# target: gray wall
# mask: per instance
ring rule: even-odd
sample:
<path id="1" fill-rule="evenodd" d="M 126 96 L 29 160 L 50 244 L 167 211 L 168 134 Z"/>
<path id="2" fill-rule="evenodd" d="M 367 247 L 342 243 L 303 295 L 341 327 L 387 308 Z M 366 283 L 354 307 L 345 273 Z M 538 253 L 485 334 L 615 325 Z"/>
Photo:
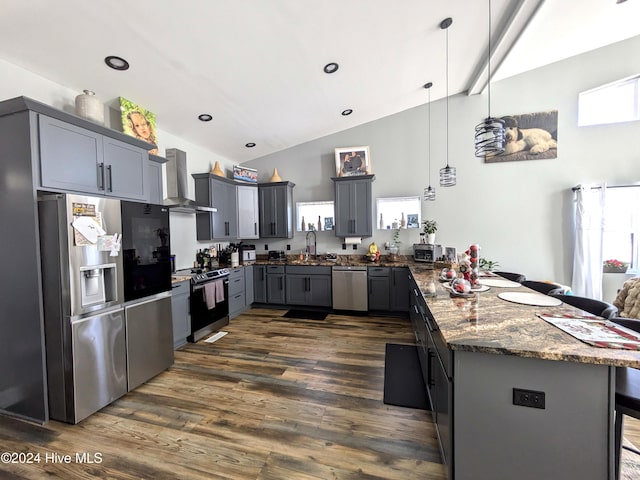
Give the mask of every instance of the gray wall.
<path id="1" fill-rule="evenodd" d="M 502 270 L 523 272 L 531 279 L 551 279 L 567 284 L 571 283 L 573 195 L 570 190 L 575 184 L 605 181 L 611 185 L 640 181 L 640 122 L 577 128 L 577 101 L 579 92 L 640 72 L 640 55 L 629 55 L 640 50 L 640 36 L 492 84 L 491 114 L 498 116 L 558 109 L 558 159 L 486 164 L 474 157 L 473 127 L 487 115 L 487 96 L 456 95 L 449 99 L 449 164 L 458 168 L 458 185 L 442 189 L 438 184 L 438 170 L 446 164 L 445 100 L 432 103 L 431 182 L 437 193 L 436 202 L 422 202 L 422 219 L 436 219 L 439 227 L 436 242 L 464 250 L 472 243 L 480 243 L 482 256 L 499 262 Z M 259 181 L 267 181 L 276 166 L 282 179 L 295 182 L 294 201 L 333 200 L 333 183 L 329 178 L 335 175 L 334 147 L 369 145 L 373 172 L 376 176 L 373 186 L 373 197 L 421 195 L 428 182 L 427 155 L 427 106 L 421 106 L 245 163 L 259 171 Z M 318 251 L 342 252 L 340 242 L 331 232 L 318 232 Z M 298 232 L 293 240 L 268 242 L 269 249 L 284 249 L 289 243 L 294 251 L 304 247 L 304 233 Z M 375 230 L 372 238 L 364 240 L 356 253 L 363 253 L 371 241 L 381 244 L 391 239 L 392 232 Z M 409 253 L 411 244 L 418 241 L 418 231 L 401 231 L 401 253 Z M 260 241 L 258 251 L 263 251 L 265 242 Z"/>

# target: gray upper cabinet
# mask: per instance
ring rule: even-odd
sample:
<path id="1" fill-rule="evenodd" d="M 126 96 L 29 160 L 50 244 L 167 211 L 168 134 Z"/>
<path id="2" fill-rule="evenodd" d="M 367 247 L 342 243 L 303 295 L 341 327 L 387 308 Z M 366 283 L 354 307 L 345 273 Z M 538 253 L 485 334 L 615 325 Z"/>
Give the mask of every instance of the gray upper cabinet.
<path id="1" fill-rule="evenodd" d="M 293 238 L 294 233 L 293 218 L 293 188 L 296 184 L 286 182 L 275 182 L 260 184 L 258 185 L 259 195 L 259 208 L 260 238 Z"/>
<path id="2" fill-rule="evenodd" d="M 148 152 L 141 148 L 78 126 L 40 114 L 38 118 L 40 157 L 40 187 L 45 189 L 71 191 L 75 192 L 111 196 L 131 200 L 148 201 L 148 193 L 146 187 L 148 167 Z"/>
<path id="3" fill-rule="evenodd" d="M 339 237 L 354 236 L 362 236 L 367 237 L 372 235 L 372 183 L 374 179 L 374 175 L 365 175 L 354 177 L 336 177 L 332 179 L 335 185 L 335 213 L 336 217 L 335 228 L 335 235 Z"/>
<path id="4" fill-rule="evenodd" d="M 237 185 L 237 195 L 238 239 L 255 239 L 259 238 L 258 226 L 259 218 L 258 195 L 258 190 L 257 185 Z"/>
<path id="5" fill-rule="evenodd" d="M 148 170 L 147 174 L 148 178 L 147 185 L 149 194 L 148 199 L 149 203 L 158 205 L 162 205 L 164 197 L 163 192 L 163 187 L 162 164 L 167 162 L 167 159 L 162 157 L 150 154 L 149 157 Z"/>
<path id="6" fill-rule="evenodd" d="M 195 203 L 217 208 L 217 212 L 196 212 L 196 226 L 197 240 L 232 240 L 237 238 L 238 234 L 237 200 L 236 181 L 208 173 L 192 175 L 195 180 Z"/>

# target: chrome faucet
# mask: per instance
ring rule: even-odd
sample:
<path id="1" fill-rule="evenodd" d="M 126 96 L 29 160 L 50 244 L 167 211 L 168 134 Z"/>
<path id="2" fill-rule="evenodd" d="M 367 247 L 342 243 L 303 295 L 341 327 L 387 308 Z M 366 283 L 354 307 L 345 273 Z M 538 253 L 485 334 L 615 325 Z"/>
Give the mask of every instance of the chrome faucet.
<path id="1" fill-rule="evenodd" d="M 316 235 L 315 231 L 311 230 L 306 234 L 306 260 L 308 260 L 310 254 L 313 255 L 313 258 L 316 258 L 317 254 L 316 249 Z M 311 243 L 311 238 L 313 239 L 313 243 Z"/>

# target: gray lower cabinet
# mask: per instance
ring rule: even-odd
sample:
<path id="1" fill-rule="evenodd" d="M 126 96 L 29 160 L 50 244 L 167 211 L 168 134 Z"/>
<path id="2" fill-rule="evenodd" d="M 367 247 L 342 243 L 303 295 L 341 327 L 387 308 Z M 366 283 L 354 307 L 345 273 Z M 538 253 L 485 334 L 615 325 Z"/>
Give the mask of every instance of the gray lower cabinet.
<path id="1" fill-rule="evenodd" d="M 254 301 L 254 265 L 248 265 L 244 267 L 245 277 L 244 276 L 245 282 L 245 301 L 248 309 Z"/>
<path id="2" fill-rule="evenodd" d="M 408 312 L 409 308 L 409 283 L 410 273 L 408 267 L 391 267 L 390 298 L 390 310 L 396 312 Z"/>
<path id="3" fill-rule="evenodd" d="M 266 303 L 275 304 L 286 304 L 285 287 L 285 275 L 284 266 L 274 265 L 266 265 Z"/>
<path id="4" fill-rule="evenodd" d="M 238 267 L 230 270 L 228 290 L 229 300 L 229 319 L 233 319 L 247 309 L 245 279 L 245 271 L 244 267 Z"/>
<path id="5" fill-rule="evenodd" d="M 190 333 L 190 313 L 189 309 L 190 281 L 186 280 L 181 282 L 173 283 L 172 288 L 172 299 L 171 303 L 173 327 L 173 343 L 175 349 L 185 344 Z"/>
<path id="6" fill-rule="evenodd" d="M 45 189 L 61 190 L 98 195 L 105 195 L 125 199 L 144 201 L 150 200 L 146 185 L 148 173 L 148 152 L 141 148 L 78 126 L 40 114 L 38 118 L 40 155 L 40 186 Z"/>
<path id="7" fill-rule="evenodd" d="M 368 267 L 368 310 L 377 310 L 388 311 L 390 308 L 390 296 L 389 292 L 390 288 L 390 267 Z"/>
<path id="8" fill-rule="evenodd" d="M 317 266 L 286 266 L 286 304 L 293 305 L 324 306 L 329 307 L 332 305 L 331 276 L 331 267 Z"/>
<path id="9" fill-rule="evenodd" d="M 253 302 L 258 303 L 267 303 L 267 284 L 266 265 L 253 265 Z"/>
<path id="10" fill-rule="evenodd" d="M 191 175 L 195 181 L 195 200 L 198 204 L 216 208 L 218 212 L 210 212 L 196 211 L 196 232 L 197 240 L 232 240 L 237 238 L 238 234 L 237 199 L 236 181 L 208 173 Z"/>
<path id="11" fill-rule="evenodd" d="M 370 237 L 372 234 L 372 183 L 374 179 L 374 175 L 365 175 L 354 177 L 339 177 L 333 178 L 335 191 L 335 213 L 336 217 L 335 226 L 335 235 L 339 237 L 354 236 L 363 236 Z"/>
<path id="12" fill-rule="evenodd" d="M 293 216 L 293 188 L 296 184 L 286 182 L 277 182 L 263 183 L 258 185 L 259 200 L 259 216 L 260 238 L 293 238 L 294 233 Z"/>

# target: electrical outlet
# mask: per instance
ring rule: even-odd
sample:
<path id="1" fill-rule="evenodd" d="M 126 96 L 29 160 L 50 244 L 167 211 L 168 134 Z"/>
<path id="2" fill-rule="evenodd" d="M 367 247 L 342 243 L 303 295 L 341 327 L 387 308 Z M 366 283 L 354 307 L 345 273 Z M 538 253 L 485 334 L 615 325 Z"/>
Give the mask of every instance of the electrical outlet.
<path id="1" fill-rule="evenodd" d="M 352 247 L 353 250 L 357 250 L 357 246 L 355 243 Z"/>
<path id="2" fill-rule="evenodd" d="M 513 388 L 513 404 L 526 407 L 542 409 L 545 409 L 545 392 L 521 389 L 517 388 Z"/>
<path id="3" fill-rule="evenodd" d="M 264 246 L 264 250 L 268 250 L 268 244 L 265 244 Z"/>
<path id="4" fill-rule="evenodd" d="M 345 243 L 342 244 L 342 249 L 345 250 L 347 249 L 345 248 L 347 248 Z"/>
<path id="5" fill-rule="evenodd" d="M 289 244 L 286 245 L 286 250 L 289 251 L 291 250 L 291 245 Z"/>

